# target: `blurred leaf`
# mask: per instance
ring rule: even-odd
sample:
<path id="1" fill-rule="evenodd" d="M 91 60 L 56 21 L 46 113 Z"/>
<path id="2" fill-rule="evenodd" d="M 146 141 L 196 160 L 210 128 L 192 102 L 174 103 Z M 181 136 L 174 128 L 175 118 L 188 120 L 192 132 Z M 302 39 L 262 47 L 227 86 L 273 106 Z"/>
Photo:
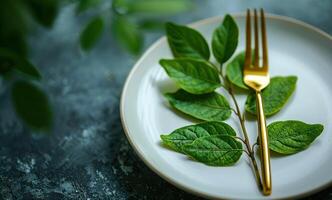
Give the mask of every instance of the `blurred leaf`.
<path id="1" fill-rule="evenodd" d="M 128 12 L 128 8 L 129 0 L 113 0 L 112 3 L 112 8 L 115 13 L 120 14 L 126 14 Z"/>
<path id="2" fill-rule="evenodd" d="M 21 3 L 21 1 L 13 0 L 4 0 L 6 1 L 1 1 L 0 12 L 0 28 L 1 26 L 0 33 L 1 37 L 10 33 L 15 32 L 25 33 L 26 31 L 27 26 L 25 17 L 24 12 L 25 12 L 25 8 L 24 4 Z"/>
<path id="3" fill-rule="evenodd" d="M 6 73 L 12 69 L 14 65 L 14 62 L 12 58 L 5 54 L 6 53 L 1 52 L 1 48 L 0 50 L 0 74 L 2 75 Z"/>
<path id="4" fill-rule="evenodd" d="M 36 79 L 39 80 L 42 78 L 39 72 L 35 67 L 34 65 L 33 65 L 27 60 L 23 58 L 20 58 L 20 59 L 16 61 L 18 61 L 17 66 L 16 64 L 15 69 L 19 71 Z"/>
<path id="5" fill-rule="evenodd" d="M 98 17 L 93 18 L 86 26 L 82 32 L 80 36 L 80 41 L 81 47 L 82 49 L 87 51 L 91 49 L 96 43 L 101 36 L 104 28 L 104 23 L 102 18 L 98 16 Z"/>
<path id="6" fill-rule="evenodd" d="M 27 28 L 26 19 L 24 13 L 24 5 L 19 1 L 5 0 L 7 1 L 1 1 L 0 12 L 0 47 L 7 48 L 23 56 L 27 55 L 27 45 L 25 40 L 25 36 L 27 32 Z"/>
<path id="7" fill-rule="evenodd" d="M 165 22 L 160 21 L 156 20 L 144 20 L 140 22 L 139 25 L 140 28 L 146 30 L 154 31 L 155 30 L 164 30 L 164 26 Z"/>
<path id="8" fill-rule="evenodd" d="M 56 17 L 58 12 L 59 0 L 25 0 L 26 3 L 36 21 L 42 25 L 46 27 L 51 27 Z"/>
<path id="9" fill-rule="evenodd" d="M 17 114 L 29 127 L 40 130 L 45 131 L 50 130 L 52 123 L 52 119 L 53 119 L 51 110 L 49 102 L 47 97 L 42 90 L 30 82 L 24 81 L 18 81 L 14 83 L 12 90 L 12 98 L 15 109 Z"/>
<path id="10" fill-rule="evenodd" d="M 76 13 L 81 13 L 89 9 L 90 8 L 97 6 L 101 1 L 102 0 L 80 0 L 76 10 L 78 12 Z"/>
<path id="11" fill-rule="evenodd" d="M 115 36 L 120 44 L 127 50 L 131 53 L 135 55 L 137 55 L 141 50 L 143 42 L 143 38 L 142 34 L 138 28 L 137 24 L 134 23 L 130 21 L 125 17 L 124 16 L 120 16 L 116 18 L 115 19 L 113 25 Z"/>
<path id="12" fill-rule="evenodd" d="M 170 15 L 189 10 L 193 8 L 193 4 L 188 0 L 137 0 L 130 2 L 128 5 L 128 13 L 136 13 L 151 14 L 155 14 L 159 15 L 162 14 L 166 14 Z"/>
<path id="13" fill-rule="evenodd" d="M 27 60 L 23 57 L 22 57 L 7 49 L 1 48 L 0 49 L 0 74 L 1 74 L 5 73 L 13 68 L 17 70 L 38 80 L 41 79 L 41 76 L 38 70 Z"/>
<path id="14" fill-rule="evenodd" d="M 17 54 L 21 56 L 26 56 L 27 54 L 28 49 L 25 35 L 21 34 L 17 32 L 13 32 L 13 33 L 5 37 L 1 37 L 0 40 L 0 48 L 5 48 L 15 52 Z"/>

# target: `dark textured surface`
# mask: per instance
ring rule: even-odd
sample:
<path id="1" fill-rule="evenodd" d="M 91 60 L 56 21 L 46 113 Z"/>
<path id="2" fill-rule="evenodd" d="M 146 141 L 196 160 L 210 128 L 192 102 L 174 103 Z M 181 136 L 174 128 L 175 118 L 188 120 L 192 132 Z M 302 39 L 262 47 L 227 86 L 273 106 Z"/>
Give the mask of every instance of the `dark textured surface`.
<path id="1" fill-rule="evenodd" d="M 78 35 L 85 18 L 75 16 L 73 6 L 66 6 L 61 12 L 53 29 L 49 30 L 40 29 L 34 32 L 30 40 L 32 62 L 39 67 L 44 77 L 43 84 L 51 99 L 55 114 L 55 127 L 53 133 L 48 136 L 28 133 L 28 129 L 24 128 L 16 118 L 11 108 L 8 93 L 2 85 L 0 105 L 0 199 L 195 199 L 197 198 L 172 186 L 158 176 L 145 166 L 135 154 L 124 136 L 119 116 L 119 98 L 125 79 L 136 59 L 121 51 L 111 38 L 106 34 L 96 47 L 88 54 L 81 52 L 78 46 Z M 278 0 L 270 1 L 262 0 L 258 1 L 236 0 L 229 1 L 223 0 L 197 1 L 196 10 L 175 17 L 171 20 L 181 23 L 187 23 L 212 16 L 222 15 L 228 12 L 240 12 L 249 7 L 263 7 L 269 12 L 293 17 L 302 20 L 318 27 L 331 34 L 332 30 L 332 1 L 326 0 Z M 332 199 L 332 188 L 328 188 L 308 198 L 315 199 Z M 163 34 L 161 33 L 146 34 L 146 45 L 150 44 Z"/>

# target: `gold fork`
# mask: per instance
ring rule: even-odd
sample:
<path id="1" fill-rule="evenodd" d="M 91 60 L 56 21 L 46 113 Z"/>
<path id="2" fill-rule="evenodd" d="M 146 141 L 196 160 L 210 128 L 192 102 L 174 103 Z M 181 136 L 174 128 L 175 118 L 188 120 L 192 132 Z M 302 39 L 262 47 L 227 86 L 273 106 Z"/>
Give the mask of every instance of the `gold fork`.
<path id="1" fill-rule="evenodd" d="M 254 36 L 255 40 L 254 49 L 254 61 L 252 65 L 251 44 L 251 16 L 249 8 L 247 11 L 246 26 L 246 49 L 244 71 L 244 81 L 246 85 L 255 90 L 256 94 L 256 108 L 258 125 L 259 137 L 259 142 L 261 150 L 261 168 L 262 172 L 263 194 L 266 195 L 270 195 L 272 190 L 271 178 L 270 159 L 269 151 L 268 146 L 268 138 L 266 126 L 266 122 L 264 113 L 261 92 L 270 82 L 270 77 L 268 71 L 268 55 L 267 50 L 266 31 L 265 18 L 263 9 L 260 10 L 261 16 L 260 15 L 261 23 L 261 31 L 262 53 L 262 66 L 260 66 L 259 61 L 259 49 L 258 22 L 256 8 L 254 11 Z"/>

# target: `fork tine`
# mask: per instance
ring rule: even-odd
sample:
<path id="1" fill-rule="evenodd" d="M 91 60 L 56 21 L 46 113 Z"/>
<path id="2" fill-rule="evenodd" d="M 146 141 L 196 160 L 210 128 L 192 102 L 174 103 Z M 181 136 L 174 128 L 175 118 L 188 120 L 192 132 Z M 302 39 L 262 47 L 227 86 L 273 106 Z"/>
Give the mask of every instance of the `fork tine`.
<path id="1" fill-rule="evenodd" d="M 254 52 L 254 68 L 258 68 L 259 66 L 259 42 L 258 29 L 258 25 L 257 12 L 255 8 L 254 10 L 254 34 L 255 44 L 254 49 L 255 47 Z"/>
<path id="2" fill-rule="evenodd" d="M 245 62 L 244 67 L 245 69 L 249 69 L 251 65 L 252 61 L 251 60 L 251 27 L 250 10 L 248 9 L 247 8 L 246 25 L 246 45 Z"/>
<path id="3" fill-rule="evenodd" d="M 266 29 L 265 18 L 264 11 L 261 7 L 261 27 L 262 43 L 262 49 L 263 53 L 262 51 L 263 57 L 263 69 L 268 70 L 268 55 L 267 44 L 266 33 Z"/>

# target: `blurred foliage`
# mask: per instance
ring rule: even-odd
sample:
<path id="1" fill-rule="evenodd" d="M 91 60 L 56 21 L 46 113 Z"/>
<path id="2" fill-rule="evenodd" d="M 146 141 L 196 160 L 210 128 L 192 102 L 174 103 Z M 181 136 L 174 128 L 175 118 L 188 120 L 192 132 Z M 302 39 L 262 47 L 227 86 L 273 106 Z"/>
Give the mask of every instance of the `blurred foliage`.
<path id="1" fill-rule="evenodd" d="M 47 97 L 42 90 L 40 90 L 38 86 L 29 81 L 21 80 L 17 81 L 13 84 L 12 91 L 12 98 L 13 102 L 16 112 L 30 127 L 43 131 L 47 131 L 52 124 L 52 112 Z"/>
<path id="2" fill-rule="evenodd" d="M 2 0 L 0 8 L 0 75 L 3 80 L 7 81 L 8 88 L 11 89 L 13 105 L 18 117 L 20 117 L 25 124 L 34 129 L 45 131 L 50 130 L 52 122 L 51 108 L 46 94 L 40 88 L 38 85 L 42 77 L 37 69 L 28 59 L 28 48 L 26 40 L 30 30 L 36 23 L 46 28 L 50 28 L 53 24 L 59 9 L 59 0 Z"/>
<path id="3" fill-rule="evenodd" d="M 124 16 L 118 16 L 114 18 L 112 26 L 113 26 L 113 31 L 115 36 L 120 44 L 131 53 L 136 55 L 137 54 L 141 51 L 142 47 L 142 42 L 143 38 L 142 34 L 137 25 Z"/>
<path id="4" fill-rule="evenodd" d="M 2 0 L 0 8 L 0 47 L 9 49 L 22 56 L 27 56 L 27 50 L 26 37 L 28 33 L 30 24 L 34 20 L 41 25 L 47 27 L 51 27 L 54 21 L 58 11 L 58 7 L 59 1 L 55 0 Z"/>
<path id="5" fill-rule="evenodd" d="M 2 65 L 0 73 L 3 74 L 12 70 L 17 71 L 24 74 L 29 76 L 34 79 L 39 80 L 41 79 L 41 76 L 39 72 L 28 60 L 23 57 L 16 54 L 12 51 L 5 49 L 0 48 L 0 62 Z"/>
<path id="6" fill-rule="evenodd" d="M 76 11 L 78 13 L 84 12 L 85 11 L 89 9 L 98 5 L 101 1 L 102 0 L 80 0 L 78 3 L 78 5 Z"/>
<path id="7" fill-rule="evenodd" d="M 126 1 L 128 2 L 122 4 L 121 6 L 121 10 L 126 10 L 128 14 L 133 14 L 140 13 L 146 15 L 169 15 L 176 14 L 180 12 L 186 11 L 192 8 L 192 4 L 189 1 L 185 0 L 136 0 L 134 1 Z M 116 8 L 119 9 L 119 7 Z"/>
<path id="8" fill-rule="evenodd" d="M 51 27 L 57 15 L 58 11 L 58 4 L 59 0 L 25 0 L 26 4 L 35 20 L 42 25 L 46 27 Z"/>
<path id="9" fill-rule="evenodd" d="M 101 35 L 104 27 L 104 22 L 101 17 L 97 16 L 90 21 L 82 32 L 80 36 L 80 41 L 82 49 L 86 50 L 90 50 L 96 42 Z"/>
<path id="10" fill-rule="evenodd" d="M 193 2 L 189 0 L 113 0 L 110 8 L 104 9 L 108 12 L 104 16 L 111 16 L 111 29 L 116 41 L 126 50 L 133 55 L 138 55 L 142 50 L 144 39 L 143 32 L 147 30 L 163 29 L 164 17 L 170 16 L 193 9 Z M 80 42 L 82 49 L 88 51 L 96 44 L 101 35 L 102 34 L 96 34 L 102 32 L 98 26 L 98 31 L 92 30 L 95 29 L 92 25 L 96 17 L 92 17 L 81 32 Z M 94 8 L 105 5 L 102 0 L 80 0 L 77 5 L 77 11 L 79 15 Z M 89 44 L 89 48 L 85 48 L 87 43 Z M 98 13 L 98 17 L 100 17 L 100 13 Z"/>
<path id="11" fill-rule="evenodd" d="M 110 24 L 112 33 L 119 45 L 133 55 L 138 55 L 142 50 L 144 38 L 143 35 L 144 31 L 149 30 L 161 29 L 165 19 L 163 17 L 169 16 L 192 9 L 193 5 L 190 0 L 86 0 L 1 0 L 0 11 L 0 78 L 6 81 L 9 89 L 11 90 L 13 105 L 18 117 L 27 125 L 31 128 L 46 132 L 50 130 L 53 118 L 50 104 L 47 96 L 41 88 L 41 82 L 42 77 L 38 70 L 28 59 L 28 52 L 27 37 L 30 31 L 37 25 L 47 28 L 51 28 L 56 18 L 60 8 L 60 3 L 76 3 L 76 13 L 80 15 L 96 8 L 101 7 L 102 11 L 89 18 L 80 35 L 80 46 L 85 51 L 91 50 L 102 36 L 105 31 L 105 19 L 109 17 L 112 19 Z"/>

